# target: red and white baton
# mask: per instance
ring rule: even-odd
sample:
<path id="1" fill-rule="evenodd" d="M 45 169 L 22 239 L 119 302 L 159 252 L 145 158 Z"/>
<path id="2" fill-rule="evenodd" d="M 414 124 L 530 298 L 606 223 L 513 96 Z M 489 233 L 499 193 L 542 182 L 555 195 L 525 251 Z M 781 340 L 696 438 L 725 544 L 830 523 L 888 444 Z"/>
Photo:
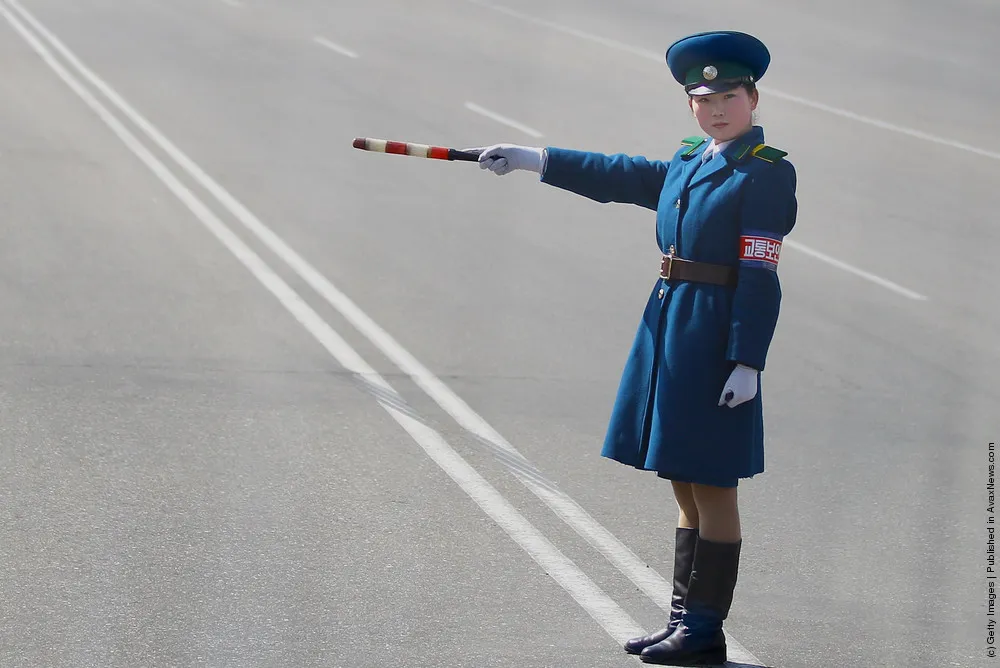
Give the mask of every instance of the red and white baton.
<path id="1" fill-rule="evenodd" d="M 434 159 L 478 162 L 480 153 L 476 151 L 465 151 L 456 149 L 412 143 L 369 138 L 354 138 L 353 147 L 361 150 Z"/>

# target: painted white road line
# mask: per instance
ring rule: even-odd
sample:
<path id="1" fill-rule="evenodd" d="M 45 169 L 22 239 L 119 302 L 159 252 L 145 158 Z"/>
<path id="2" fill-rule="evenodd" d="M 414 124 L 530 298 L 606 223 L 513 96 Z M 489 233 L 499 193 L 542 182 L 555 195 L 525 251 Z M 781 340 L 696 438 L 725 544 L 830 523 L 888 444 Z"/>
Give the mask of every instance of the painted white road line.
<path id="1" fill-rule="evenodd" d="M 855 267 L 811 248 L 793 240 L 787 238 L 783 241 L 783 245 L 797 250 L 845 271 L 853 274 L 913 300 L 926 301 L 928 297 L 880 277 Z"/>
<path id="2" fill-rule="evenodd" d="M 757 86 L 761 91 L 768 95 L 789 101 L 886 130 L 929 142 L 960 150 L 996 160 L 1000 160 L 1000 152 L 995 152 L 944 138 L 920 131 L 834 107 L 763 86 Z"/>
<path id="3" fill-rule="evenodd" d="M 482 0 L 467 0 L 469 2 L 515 18 L 524 21 L 596 43 L 611 48 L 629 53 L 647 59 L 652 59 L 665 64 L 665 56 L 621 42 L 589 33 L 564 25 L 552 22 L 517 11 L 507 7 Z"/>
<path id="4" fill-rule="evenodd" d="M 467 0 L 467 2 L 528 22 L 638 56 L 665 65 L 665 55 L 636 47 L 522 13 L 504 6 L 481 0 Z M 845 110 L 842 110 L 760 86 L 761 91 L 774 96 L 879 127 L 922 139 L 969 151 L 992 158 L 1000 159 L 1000 154 L 987 151 L 880 121 L 861 116 Z M 915 300 L 928 300 L 926 296 L 901 286 L 894 282 L 848 264 L 793 240 L 786 240 L 785 245 L 799 250 L 821 261 L 865 279 L 899 294 Z"/>
<path id="5" fill-rule="evenodd" d="M 990 151 L 909 128 L 869 117 L 763 86 L 759 86 L 761 91 L 779 98 L 880 128 L 930 142 L 969 152 L 1000 161 L 1000 152 Z M 665 65 L 665 52 L 659 53 L 600 36 L 533 16 L 484 0 L 467 0 L 467 2 L 528 22 L 583 39 Z"/>
<path id="6" fill-rule="evenodd" d="M 20 20 L 0 1 L 0 13 L 56 73 L 112 131 L 237 259 L 343 367 L 380 391 L 372 393 L 378 402 L 449 477 L 561 586 L 619 643 L 645 631 L 526 519 L 434 430 L 400 409 L 405 403 L 395 390 L 371 367 L 285 282 L 248 246 L 195 195 L 129 130 L 69 72 Z M 55 46 L 55 38 L 16 2 L 7 3 Z M 66 54 L 60 42 L 58 50 Z"/>
<path id="7" fill-rule="evenodd" d="M 533 137 L 538 138 L 543 137 L 542 133 L 516 121 L 501 115 L 493 111 L 471 102 L 466 102 L 465 107 L 469 110 L 502 124 L 520 131 Z"/>
<path id="8" fill-rule="evenodd" d="M 152 141 L 203 187 L 249 231 L 283 261 L 464 428 L 499 453 L 520 481 L 583 538 L 603 555 L 663 610 L 669 611 L 672 585 L 645 564 L 624 544 L 589 515 L 583 508 L 544 477 L 501 435 L 448 387 L 417 360 L 355 304 L 161 133 L 102 80 L 87 68 L 54 36 L 35 21 L 33 26 L 44 35 L 59 53 Z M 758 660 L 727 633 L 731 660 L 758 665 Z"/>
<path id="9" fill-rule="evenodd" d="M 359 55 L 355 52 L 322 37 L 318 36 L 314 38 L 314 42 L 330 50 L 350 58 L 359 58 Z"/>

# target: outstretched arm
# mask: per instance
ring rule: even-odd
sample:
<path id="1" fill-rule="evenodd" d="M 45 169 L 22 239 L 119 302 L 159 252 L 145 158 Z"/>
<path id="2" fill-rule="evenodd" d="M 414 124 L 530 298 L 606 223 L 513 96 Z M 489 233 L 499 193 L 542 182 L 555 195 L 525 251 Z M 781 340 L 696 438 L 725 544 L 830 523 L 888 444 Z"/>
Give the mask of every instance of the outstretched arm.
<path id="1" fill-rule="evenodd" d="M 632 204 L 656 210 L 669 163 L 660 161 L 651 161 L 641 156 L 631 157 L 624 154 L 609 155 L 551 147 L 540 148 L 501 144 L 484 149 L 480 157 L 480 166 L 502 176 L 518 168 L 539 173 L 542 182 L 603 203 L 615 202 Z"/>
<path id="2" fill-rule="evenodd" d="M 547 157 L 542 182 L 583 196 L 602 203 L 611 202 L 633 204 L 656 211 L 667 171 L 668 163 L 660 161 L 651 161 L 642 156 L 633 157 L 623 154 L 610 155 L 550 147 L 546 151 Z"/>

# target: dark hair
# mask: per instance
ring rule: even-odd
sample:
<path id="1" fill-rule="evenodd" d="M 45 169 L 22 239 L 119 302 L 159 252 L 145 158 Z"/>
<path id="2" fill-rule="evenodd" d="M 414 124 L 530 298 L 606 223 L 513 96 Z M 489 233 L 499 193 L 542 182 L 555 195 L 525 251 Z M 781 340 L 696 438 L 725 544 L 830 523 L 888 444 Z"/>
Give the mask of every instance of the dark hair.
<path id="1" fill-rule="evenodd" d="M 752 98 L 754 93 L 758 93 L 755 82 L 746 82 L 741 85 L 747 93 L 748 97 Z M 753 110 L 751 113 L 752 124 L 756 124 L 758 122 L 759 118 L 757 110 Z"/>

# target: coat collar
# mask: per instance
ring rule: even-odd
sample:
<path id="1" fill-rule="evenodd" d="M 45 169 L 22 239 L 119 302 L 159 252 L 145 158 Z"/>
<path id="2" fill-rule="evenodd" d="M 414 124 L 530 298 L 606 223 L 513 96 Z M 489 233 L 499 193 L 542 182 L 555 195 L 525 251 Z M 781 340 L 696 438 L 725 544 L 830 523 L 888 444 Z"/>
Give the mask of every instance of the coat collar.
<path id="1" fill-rule="evenodd" d="M 694 176 L 689 182 L 689 186 L 703 181 L 724 168 L 731 167 L 748 160 L 752 153 L 752 149 L 764 141 L 763 128 L 759 126 L 753 126 L 751 130 L 736 139 L 721 151 L 722 159 L 717 158 L 705 169 L 698 171 L 701 164 L 702 150 L 686 158 L 689 177 Z"/>
<path id="2" fill-rule="evenodd" d="M 752 150 L 757 146 L 764 143 L 764 135 L 762 126 L 753 126 L 750 131 L 735 140 L 722 152 L 728 162 L 738 163 L 746 161 L 751 155 Z"/>

